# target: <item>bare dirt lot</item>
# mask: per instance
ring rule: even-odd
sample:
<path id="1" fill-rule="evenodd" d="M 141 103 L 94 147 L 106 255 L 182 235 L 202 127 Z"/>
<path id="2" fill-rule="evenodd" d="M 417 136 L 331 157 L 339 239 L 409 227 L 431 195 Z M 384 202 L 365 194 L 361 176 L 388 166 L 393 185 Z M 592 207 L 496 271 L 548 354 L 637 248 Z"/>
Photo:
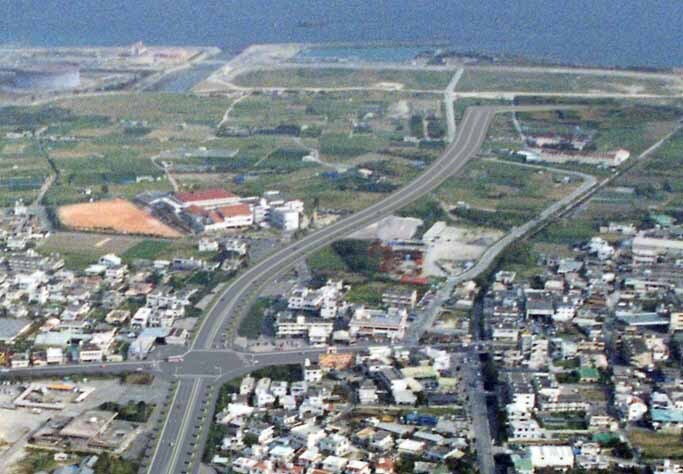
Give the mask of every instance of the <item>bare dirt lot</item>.
<path id="1" fill-rule="evenodd" d="M 63 206 L 58 209 L 58 215 L 61 222 L 66 226 L 74 229 L 98 231 L 111 231 L 123 234 L 136 234 L 174 238 L 181 237 L 180 233 L 157 219 L 128 201 L 121 199 L 112 200 Z"/>

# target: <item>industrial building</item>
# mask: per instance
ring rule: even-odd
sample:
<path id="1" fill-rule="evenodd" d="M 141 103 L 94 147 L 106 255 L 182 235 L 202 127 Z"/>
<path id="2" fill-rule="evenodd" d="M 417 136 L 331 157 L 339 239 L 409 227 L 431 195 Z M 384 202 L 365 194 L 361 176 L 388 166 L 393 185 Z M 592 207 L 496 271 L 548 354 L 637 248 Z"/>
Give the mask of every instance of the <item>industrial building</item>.
<path id="1" fill-rule="evenodd" d="M 20 89 L 43 90 L 64 90 L 73 89 L 79 87 L 81 83 L 79 66 L 75 64 L 61 63 L 47 63 L 49 64 L 32 65 L 14 69 L 13 86 Z"/>
<path id="2" fill-rule="evenodd" d="M 10 343 L 14 342 L 16 338 L 23 334 L 31 328 L 31 321 L 27 319 L 4 318 L 0 318 L 0 342 L 6 343 Z"/>

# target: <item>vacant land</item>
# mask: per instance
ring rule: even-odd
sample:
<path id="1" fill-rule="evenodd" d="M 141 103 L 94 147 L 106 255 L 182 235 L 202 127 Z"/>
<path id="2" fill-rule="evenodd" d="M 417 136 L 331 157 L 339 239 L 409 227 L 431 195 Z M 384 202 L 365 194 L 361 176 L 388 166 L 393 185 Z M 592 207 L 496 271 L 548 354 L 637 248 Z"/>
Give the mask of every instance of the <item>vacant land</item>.
<path id="1" fill-rule="evenodd" d="M 82 269 L 95 262 L 103 255 L 111 253 L 121 255 L 140 241 L 139 237 L 78 232 L 54 232 L 36 249 L 43 254 L 59 253 L 65 261 L 65 266 L 70 269 Z"/>
<path id="2" fill-rule="evenodd" d="M 561 73 L 516 71 L 507 69 L 501 70 L 466 68 L 464 73 L 456 88 L 458 92 L 493 91 L 516 92 L 532 92 L 587 93 L 646 94 L 671 95 L 680 93 L 683 85 L 680 79 L 672 75 L 670 79 L 625 77 L 616 75 Z"/>
<path id="3" fill-rule="evenodd" d="M 248 87 L 279 88 L 355 88 L 370 87 L 387 89 L 442 90 L 447 86 L 453 75 L 452 71 L 394 70 L 379 70 L 340 68 L 294 68 L 252 71 L 238 76 L 234 82 L 238 85 Z"/>
<path id="4" fill-rule="evenodd" d="M 63 206 L 58 209 L 58 215 L 61 222 L 68 227 L 81 230 L 108 231 L 125 234 L 153 235 L 163 237 L 176 238 L 182 236 L 178 231 L 168 226 L 128 201 L 121 199 Z"/>

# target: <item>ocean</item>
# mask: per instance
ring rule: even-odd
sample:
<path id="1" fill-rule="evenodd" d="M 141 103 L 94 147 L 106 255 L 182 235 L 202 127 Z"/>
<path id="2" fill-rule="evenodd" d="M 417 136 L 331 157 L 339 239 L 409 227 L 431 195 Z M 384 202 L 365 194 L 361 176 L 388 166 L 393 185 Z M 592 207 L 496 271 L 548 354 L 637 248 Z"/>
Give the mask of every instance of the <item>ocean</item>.
<path id="1" fill-rule="evenodd" d="M 670 67 L 683 65 L 683 1 L 678 0 L 389 0 L 11 0 L 0 0 L 0 43 L 30 46 L 126 45 L 141 40 L 148 44 L 217 46 L 233 53 L 252 43 L 275 42 L 401 42 L 414 44 L 444 41 L 459 50 L 498 54 L 503 53 L 567 63 L 627 66 Z"/>

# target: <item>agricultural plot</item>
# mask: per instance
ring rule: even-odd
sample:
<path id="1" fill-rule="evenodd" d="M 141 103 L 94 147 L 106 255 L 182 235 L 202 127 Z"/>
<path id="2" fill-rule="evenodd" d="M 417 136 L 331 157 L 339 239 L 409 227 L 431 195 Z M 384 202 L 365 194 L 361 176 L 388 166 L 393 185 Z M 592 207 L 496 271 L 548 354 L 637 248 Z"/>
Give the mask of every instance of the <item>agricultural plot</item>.
<path id="1" fill-rule="evenodd" d="M 50 172 L 49 164 L 36 145 L 32 141 L 25 139 L 19 140 L 0 140 L 0 207 L 12 204 L 15 200 L 20 198 L 29 201 L 36 197 L 39 189 Z"/>
<path id="2" fill-rule="evenodd" d="M 538 134 L 553 133 L 571 135 L 578 132 L 591 137 L 595 151 L 606 151 L 622 148 L 629 150 L 633 156 L 639 154 L 672 129 L 682 111 L 678 107 L 665 105 L 656 105 L 640 103 L 631 104 L 603 103 L 581 109 L 550 112 L 526 112 L 516 114 L 525 134 Z"/>
<path id="3" fill-rule="evenodd" d="M 418 207 L 418 212 L 428 214 L 438 214 L 430 220 L 439 220 L 447 215 L 445 209 L 455 209 L 452 213 L 457 220 L 466 223 L 504 229 L 523 223 L 535 216 L 551 204 L 565 196 L 579 185 L 579 178 L 570 177 L 560 172 L 529 168 L 510 163 L 495 161 L 478 160 L 469 164 L 460 175 L 450 178 L 432 193 L 428 199 L 440 205 Z"/>
<path id="4" fill-rule="evenodd" d="M 217 129 L 233 99 L 163 94 L 123 94 L 65 99 L 50 107 L 23 107 L 0 111 L 0 115 L 8 118 L 9 128 L 0 127 L 5 132 L 26 127 L 32 131 L 43 126 L 54 133 L 54 139 L 31 137 L 12 143 L 0 142 L 0 168 L 3 179 L 12 178 L 16 189 L 4 192 L 0 182 L 0 201 L 9 205 L 18 197 L 32 200 L 48 174 L 57 176 L 44 198 L 45 205 L 56 207 L 88 201 L 131 200 L 136 194 L 147 191 L 172 191 L 172 186 L 164 171 L 165 166 L 183 189 L 212 186 L 228 186 L 238 194 L 255 195 L 269 189 L 279 189 L 313 207 L 356 210 L 380 199 L 414 176 L 441 153 L 443 145 L 432 133 L 443 133 L 445 126 L 440 94 L 419 94 L 396 91 L 350 91 L 327 92 L 300 91 L 269 94 L 254 92 L 235 105 L 221 130 Z M 427 146 L 403 142 L 405 136 L 411 137 L 411 121 L 424 121 L 423 138 L 435 139 Z M 250 130 L 247 136 L 229 132 L 230 127 Z M 271 130 L 280 126 L 289 127 L 284 133 Z M 356 199 L 349 201 L 348 193 L 355 193 Z"/>
<path id="5" fill-rule="evenodd" d="M 60 106 L 80 115 L 92 115 L 103 116 L 115 121 L 145 121 L 151 126 L 171 123 L 175 125 L 184 124 L 191 124 L 215 126 L 221 119 L 225 111 L 233 101 L 229 97 L 205 97 L 186 94 L 147 94 L 122 94 L 94 97 L 67 99 L 59 102 Z"/>
<path id="6" fill-rule="evenodd" d="M 535 237 L 535 242 L 548 243 L 569 246 L 593 236 L 597 233 L 600 226 L 612 221 L 648 222 L 654 213 L 665 213 L 680 219 L 683 206 L 683 175 L 680 171 L 683 161 L 683 132 L 678 131 L 659 148 L 647 157 L 642 159 L 627 170 L 608 187 L 596 194 L 587 204 L 569 217 L 552 224 Z M 660 115 L 654 115 L 651 123 L 667 123 Z M 626 112 L 620 111 L 620 116 Z M 650 145 L 655 141 L 654 136 Z"/>

